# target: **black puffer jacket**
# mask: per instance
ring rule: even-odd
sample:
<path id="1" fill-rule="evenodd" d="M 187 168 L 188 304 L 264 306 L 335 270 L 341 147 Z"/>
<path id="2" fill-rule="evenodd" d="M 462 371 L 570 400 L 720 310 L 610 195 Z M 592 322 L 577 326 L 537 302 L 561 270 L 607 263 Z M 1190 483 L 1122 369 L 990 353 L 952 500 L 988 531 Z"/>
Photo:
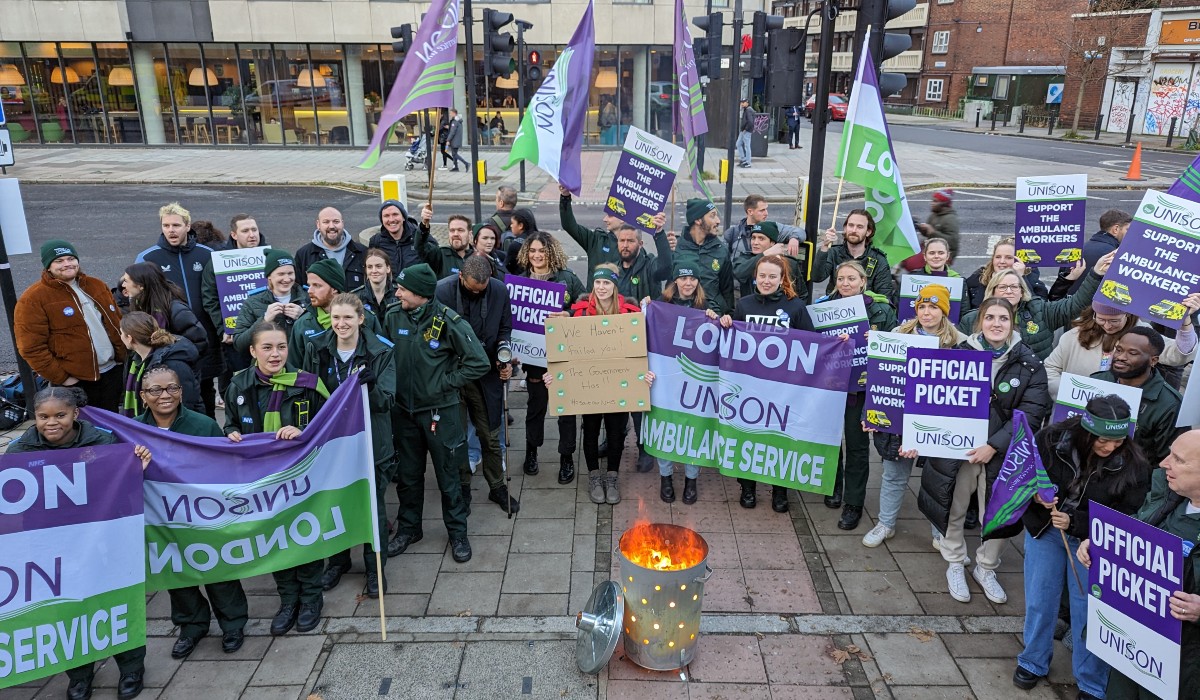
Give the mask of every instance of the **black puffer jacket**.
<path id="1" fill-rule="evenodd" d="M 1069 297 L 1055 301 L 1046 301 L 1043 297 L 1035 296 L 1017 306 L 1014 321 L 1014 329 L 1021 334 L 1025 344 L 1043 361 L 1053 351 L 1056 331 L 1067 327 L 1091 301 L 1102 279 L 1092 269 L 1083 275 L 1084 282 L 1078 290 Z M 979 312 L 976 304 L 975 310 L 964 313 L 957 326 L 961 332 L 971 334 Z"/>
<path id="2" fill-rule="evenodd" d="M 989 403 L 989 437 L 987 442 L 996 452 L 986 466 L 989 492 L 1003 462 L 1011 437 L 1013 410 L 1020 410 L 1025 413 L 1031 426 L 1040 425 L 1048 414 L 1051 405 L 1046 372 L 1040 360 L 1020 339 L 1019 334 L 1014 333 L 1013 344 L 1005 354 L 993 361 L 992 391 Z M 922 473 L 918 504 L 921 511 L 941 532 L 945 533 L 958 470 L 962 464 L 961 460 L 941 458 L 928 458 Z M 958 349 L 983 350 L 977 335 L 957 345 Z M 1019 525 L 994 532 L 990 537 L 1007 538 L 1019 531 Z"/>
<path id="3" fill-rule="evenodd" d="M 202 324 L 193 311 L 182 302 L 175 300 L 171 305 L 169 316 L 165 320 L 165 329 L 175 335 L 184 337 L 194 345 L 199 356 L 203 356 L 209 348 L 207 335 Z M 165 319 L 158 319 L 161 327 Z"/>
<path id="4" fill-rule="evenodd" d="M 1072 518 L 1067 533 L 1082 540 L 1088 538 L 1089 502 L 1094 501 L 1130 516 L 1135 515 L 1150 489 L 1152 468 L 1140 452 L 1134 458 L 1129 452 L 1109 458 L 1097 472 L 1080 484 L 1074 484 L 1081 471 L 1081 458 L 1072 445 L 1072 432 L 1056 423 L 1043 429 L 1036 434 L 1036 444 L 1048 477 L 1057 488 L 1058 509 Z M 1036 503 L 1031 503 L 1022 517 L 1023 526 L 1034 537 L 1041 537 L 1052 528 L 1049 509 Z M 1130 469 L 1133 473 L 1133 485 L 1120 475 Z"/>
<path id="5" fill-rule="evenodd" d="M 207 246 L 197 243 L 194 235 L 190 233 L 181 246 L 171 246 L 161 233 L 157 244 L 139 253 L 134 262 L 153 262 L 160 267 L 167 279 L 177 284 L 184 292 L 187 304 L 199 320 L 206 334 L 207 347 L 217 349 L 219 341 L 217 329 L 209 315 L 204 312 L 202 288 L 203 269 L 210 263 L 212 250 Z M 199 366 L 201 380 L 216 377 L 223 371 L 223 360 L 220 352 L 207 352 L 202 354 Z"/>

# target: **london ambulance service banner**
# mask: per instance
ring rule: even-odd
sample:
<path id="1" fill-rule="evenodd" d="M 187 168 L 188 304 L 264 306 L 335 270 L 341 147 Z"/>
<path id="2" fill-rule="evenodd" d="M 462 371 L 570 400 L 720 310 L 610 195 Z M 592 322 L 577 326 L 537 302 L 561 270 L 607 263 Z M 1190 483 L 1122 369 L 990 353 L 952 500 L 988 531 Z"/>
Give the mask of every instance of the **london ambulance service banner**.
<path id="1" fill-rule="evenodd" d="M 1186 295 L 1200 290 L 1200 203 L 1148 189 L 1133 215 L 1133 221 L 1093 300 L 1106 305 L 1120 308 L 1124 311 L 1177 330 L 1188 312 L 1181 302 Z"/>
<path id="2" fill-rule="evenodd" d="M 1087 176 L 1082 174 L 1016 178 L 1015 242 L 1016 257 L 1027 264 L 1069 266 L 1082 259 L 1082 249 L 1085 239 L 1087 223 L 1086 216 Z"/>
<path id="3" fill-rule="evenodd" d="M 273 434 L 245 434 L 239 444 L 223 438 L 199 438 L 177 434 L 105 412 L 86 409 L 88 418 L 112 431 L 123 441 L 148 446 L 154 458 L 144 474 L 145 528 L 145 563 L 148 589 L 159 590 L 252 577 L 320 559 L 368 541 L 378 548 L 376 519 L 374 469 L 364 387 L 349 381 L 338 388 L 298 439 L 278 441 Z"/>
<path id="4" fill-rule="evenodd" d="M 1185 559 L 1191 547 L 1180 538 L 1092 501 L 1089 508 L 1089 548 L 1087 650 L 1162 700 L 1175 700 L 1178 696 L 1181 659 L 1181 622 L 1170 614 L 1169 600 L 1173 592 L 1182 590 Z"/>
<path id="5" fill-rule="evenodd" d="M 0 455 L 0 689 L 49 676 L 144 645 L 146 632 L 141 463 L 130 444 Z"/>
<path id="6" fill-rule="evenodd" d="M 242 304 L 249 295 L 265 287 L 266 282 L 264 273 L 265 253 L 270 245 L 244 249 L 212 251 L 212 263 L 225 334 L 232 334 Z"/>
<path id="7" fill-rule="evenodd" d="M 902 445 L 904 449 L 916 449 L 921 457 L 941 457 L 967 460 L 967 452 L 986 443 L 988 438 L 989 403 L 991 388 L 991 353 L 973 350 L 910 348 L 907 355 L 907 376 Z M 1002 384 L 999 391 L 1008 391 L 1012 388 Z"/>
<path id="8" fill-rule="evenodd" d="M 683 164 L 685 153 L 684 149 L 635 127 L 630 127 L 616 166 L 613 179 L 605 206 L 605 212 L 645 231 L 653 231 L 652 219 L 656 214 L 666 211 L 668 199 L 678 171 Z"/>
<path id="9" fill-rule="evenodd" d="M 902 275 L 900 279 L 899 304 L 897 311 L 897 318 L 900 323 L 916 317 L 915 301 L 922 288 L 930 284 L 937 284 L 945 286 L 949 292 L 950 310 L 948 317 L 952 323 L 957 323 L 960 318 L 964 286 L 964 279 L 960 277 L 929 275 Z"/>
<path id="10" fill-rule="evenodd" d="M 643 423 L 643 440 L 648 453 L 680 463 L 719 468 L 722 474 L 828 495 L 833 491 L 838 454 L 843 432 L 843 410 L 851 361 L 851 347 L 838 339 L 802 331 L 736 322 L 726 330 L 697 310 L 654 302 L 647 309 L 649 368 L 657 375 L 651 390 L 651 408 Z"/>
<path id="11" fill-rule="evenodd" d="M 563 311 L 567 286 L 561 283 L 537 280 L 513 275 L 506 275 L 505 282 L 509 294 L 512 318 L 511 346 L 514 357 L 524 365 L 546 367 L 545 330 L 545 320 L 549 313 Z"/>
<path id="12" fill-rule="evenodd" d="M 806 307 L 816 331 L 827 336 L 849 335 L 853 348 L 852 372 L 848 375 L 847 386 L 849 391 L 859 391 L 865 386 L 867 361 L 866 334 L 870 327 L 862 294 L 857 296 L 815 303 Z"/>
<path id="13" fill-rule="evenodd" d="M 1051 422 L 1056 423 L 1084 413 L 1085 406 L 1093 397 L 1115 394 L 1127 403 L 1131 412 L 1129 433 L 1131 437 L 1134 433 L 1141 400 L 1142 388 L 1129 386 L 1069 373 L 1062 373 L 1058 391 L 1052 411 Z"/>
<path id="14" fill-rule="evenodd" d="M 907 354 L 910 348 L 938 348 L 938 337 L 877 331 L 873 330 L 869 332 L 867 347 L 867 378 L 863 419 L 869 428 L 879 432 L 902 435 L 905 394 Z"/>

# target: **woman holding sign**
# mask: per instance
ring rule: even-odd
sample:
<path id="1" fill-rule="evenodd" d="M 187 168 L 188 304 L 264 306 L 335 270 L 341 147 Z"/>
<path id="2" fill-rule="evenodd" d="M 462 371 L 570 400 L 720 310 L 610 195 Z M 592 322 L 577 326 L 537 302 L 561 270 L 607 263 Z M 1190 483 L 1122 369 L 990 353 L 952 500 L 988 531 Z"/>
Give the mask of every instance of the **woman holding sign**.
<path id="1" fill-rule="evenodd" d="M 914 458 L 900 456 L 901 436 L 876 431 L 864 420 L 861 424 L 863 430 L 872 433 L 874 445 L 882 460 L 882 476 L 877 523 L 862 539 L 863 546 L 874 548 L 895 535 L 895 527 L 914 463 Z M 915 317 L 895 328 L 893 332 L 934 337 L 938 338 L 940 349 L 954 348 L 967 337 L 958 331 L 948 317 L 950 306 L 949 290 L 941 284 L 930 284 L 921 288 L 915 301 Z M 942 535 L 934 528 L 933 535 L 936 540 Z M 940 239 L 934 238 L 927 241 L 945 243 Z"/>
<path id="2" fill-rule="evenodd" d="M 995 244 L 989 262 L 966 278 L 963 305 L 964 313 L 967 308 L 978 308 L 982 301 L 990 295 L 986 293 L 987 288 L 996 273 L 1012 269 L 1024 278 L 1033 295 L 1043 299 L 1047 298 L 1048 290 L 1040 279 L 1037 267 L 1026 267 L 1024 263 L 1015 257 L 1015 238 L 1006 236 Z M 1072 271 L 1072 280 L 1077 279 L 1079 275 Z"/>
<path id="3" fill-rule="evenodd" d="M 247 353 L 252 343 L 250 331 L 256 323 L 263 320 L 278 324 L 288 333 L 296 319 L 303 314 L 308 304 L 308 297 L 301 285 L 296 283 L 294 258 L 290 253 L 277 249 L 270 249 L 265 252 L 264 272 L 267 288 L 252 294 L 246 298 L 241 307 L 233 330 L 234 346 L 241 353 Z"/>
<path id="4" fill-rule="evenodd" d="M 586 290 L 577 276 L 567 268 L 568 258 L 557 240 L 544 232 L 537 231 L 529 233 L 517 254 L 517 265 L 526 272 L 522 276 L 537 280 L 565 284 L 566 292 L 563 298 L 563 311 L 556 315 L 569 316 L 570 305 L 584 295 Z M 549 397 L 545 382 L 546 368 L 524 364 L 528 397 L 525 426 L 527 458 L 531 453 L 536 464 L 536 450 L 544 443 L 544 425 Z M 557 417 L 559 440 L 560 468 L 558 479 L 559 484 L 570 484 L 575 478 L 574 454 L 575 450 L 577 418 L 573 415 Z"/>
<path id="5" fill-rule="evenodd" d="M 297 438 L 329 396 L 326 387 L 316 375 L 301 371 L 287 371 L 288 335 L 284 325 L 264 320 L 255 324 L 247 333 L 253 365 L 235 374 L 226 393 L 226 417 L 224 433 L 233 442 L 241 442 L 243 433 L 271 432 L 279 439 L 289 440 Z M 295 625 L 300 632 L 312 631 L 319 624 L 323 605 L 321 579 L 324 567 L 321 559 L 272 573 L 282 602 L 272 621 L 270 631 L 275 636 L 286 634 Z"/>
<path id="6" fill-rule="evenodd" d="M 973 334 L 956 348 L 988 352 L 991 356 L 992 393 L 989 405 L 988 442 L 968 451 L 968 459 L 929 458 L 923 471 L 917 506 L 943 534 L 939 550 L 948 564 L 947 579 L 950 595 L 956 600 L 967 603 L 971 597 L 965 574 L 965 565 L 969 562 L 964 530 L 966 513 L 973 496 L 977 493 L 979 512 L 984 513 L 991 483 L 996 479 L 1011 439 L 1013 411 L 1019 409 L 1025 413 L 1031 426 L 1041 425 L 1051 406 L 1045 370 L 1041 362 L 1013 328 L 1014 311 L 1011 304 L 998 296 L 985 299 L 979 310 Z M 1001 604 L 1007 601 L 1007 596 L 995 573 L 1006 538 L 1017 533 L 1012 528 L 1000 530 L 976 550 L 976 566 L 972 574 L 992 603 Z M 900 454 L 905 457 L 919 456 L 916 450 L 903 450 Z M 1019 282 L 1016 276 L 1006 278 Z"/>
<path id="7" fill-rule="evenodd" d="M 855 530 L 860 522 L 865 501 L 869 467 L 869 436 L 862 428 L 865 386 L 865 369 L 853 391 L 848 394 L 844 409 L 845 451 L 839 450 L 839 460 L 833 496 L 824 497 L 826 507 L 843 509 L 837 525 L 841 530 Z M 896 314 L 888 299 L 867 289 L 868 278 L 864 268 L 857 261 L 847 261 L 838 266 L 835 271 L 835 291 L 816 303 L 862 295 L 870 330 L 881 330 L 895 328 Z M 866 343 L 865 336 L 860 342 Z"/>
<path id="8" fill-rule="evenodd" d="M 1082 697 L 1104 698 L 1108 672 L 1107 665 L 1087 650 L 1083 629 L 1087 620 L 1087 592 L 1079 586 L 1086 578 L 1086 569 L 1076 564 L 1074 554 L 1081 540 L 1088 538 L 1090 502 L 1095 502 L 1128 515 L 1136 513 L 1149 489 L 1152 468 L 1141 449 L 1129 437 L 1131 410 L 1124 400 L 1114 395 L 1093 397 L 1086 405 L 1084 414 L 1049 426 L 1036 433 L 1036 445 L 1046 473 L 1057 492 L 1052 502 L 1044 502 L 1036 495 L 1021 519 L 1025 528 L 1024 577 L 1026 608 L 1022 651 L 1018 656 L 1012 683 L 1027 691 L 1048 675 L 1053 650 L 1054 634 L 1064 582 L 1069 594 L 1072 628 L 1072 669 Z"/>
<path id="9" fill-rule="evenodd" d="M 37 392 L 33 401 L 35 423 L 7 447 L 6 454 L 80 448 L 97 445 L 110 445 L 118 442 L 111 432 L 98 428 L 89 422 L 79 418 L 80 409 L 88 402 L 82 388 L 53 386 Z M 143 688 L 145 645 L 114 654 L 120 675 L 117 687 L 118 699 L 128 700 L 137 696 Z M 91 697 L 95 670 L 93 662 L 66 671 L 69 681 L 67 696 L 69 700 L 82 700 Z M 146 447 L 139 445 L 133 448 L 145 469 L 152 456 Z"/>

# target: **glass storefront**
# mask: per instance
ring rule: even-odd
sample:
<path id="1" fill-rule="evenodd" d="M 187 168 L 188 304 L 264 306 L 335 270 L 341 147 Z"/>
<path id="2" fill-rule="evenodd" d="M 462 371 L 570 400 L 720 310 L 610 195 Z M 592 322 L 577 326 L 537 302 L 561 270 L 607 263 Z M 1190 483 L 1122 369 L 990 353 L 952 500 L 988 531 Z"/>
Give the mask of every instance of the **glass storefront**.
<path id="1" fill-rule="evenodd" d="M 0 42 L 0 92 L 13 141 L 30 143 L 179 145 L 183 146 L 364 147 L 374 135 L 382 107 L 399 71 L 390 45 L 170 43 Z M 632 124 L 671 139 L 674 91 L 671 47 L 598 46 L 590 82 L 585 145 L 619 147 Z M 481 48 L 475 52 L 478 131 L 483 145 L 509 146 L 519 126 L 518 100 L 522 89 L 527 102 L 539 83 L 515 72 L 509 79 L 484 77 Z M 543 75 L 549 71 L 561 49 L 552 45 L 528 45 L 525 52 L 538 51 Z M 393 144 L 401 144 L 418 131 L 416 114 L 394 130 Z"/>

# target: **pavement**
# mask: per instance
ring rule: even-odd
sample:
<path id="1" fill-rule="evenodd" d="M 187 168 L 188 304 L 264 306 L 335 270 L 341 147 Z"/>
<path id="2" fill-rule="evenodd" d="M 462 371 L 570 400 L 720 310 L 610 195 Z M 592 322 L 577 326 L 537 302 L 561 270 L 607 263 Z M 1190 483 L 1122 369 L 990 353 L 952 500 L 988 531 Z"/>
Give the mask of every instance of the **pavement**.
<path id="1" fill-rule="evenodd" d="M 878 505 L 879 463 L 874 451 L 866 517 L 853 533 L 836 529 L 839 511 L 825 508 L 821 497 L 793 492 L 788 514 L 771 511 L 768 487 L 759 486 L 759 507 L 749 511 L 738 504 L 739 484 L 713 470 L 702 470 L 697 504 L 661 502 L 658 473 L 635 473 L 635 444 L 629 436 L 620 473 L 623 499 L 617 506 L 591 504 L 582 475 L 566 486 L 557 484 L 557 428 L 548 425 L 537 477 L 521 472 L 525 392 L 513 391 L 509 475 L 522 509 L 512 520 L 489 500 L 482 476 L 475 478 L 469 530 L 475 557 L 462 565 L 450 557 L 432 470 L 427 474 L 423 540 L 387 564 L 390 592 L 384 596 L 386 641 L 381 640 L 379 601 L 363 598 L 362 560 L 325 599 L 324 620 L 315 632 L 272 638 L 267 630 L 278 603 L 270 575 L 244 581 L 251 612 L 245 647 L 235 654 L 222 654 L 216 624 L 187 661 L 172 660 L 168 654 L 176 636 L 165 591 L 148 595 L 147 700 L 430 698 L 587 698 L 906 699 L 1019 697 L 1010 682 L 1023 622 L 1022 557 L 1018 540 L 1006 547 L 998 575 L 1010 598 L 1004 605 L 991 604 L 971 578 L 972 602 L 958 603 L 947 595 L 942 557 L 931 546 L 929 526 L 916 508 L 917 475 L 912 479 L 894 538 L 874 550 L 860 544 Z M 595 677 L 575 669 L 575 618 L 598 583 L 621 575 L 613 551 L 626 528 L 642 520 L 676 523 L 696 530 L 708 541 L 713 575 L 704 588 L 702 623 L 695 660 L 679 671 L 651 672 L 632 664 L 619 645 L 609 665 Z M 1031 698 L 1074 698 L 1069 651 L 1057 645 L 1049 681 L 1027 695 Z M 4 699 L 62 698 L 67 680 L 62 675 L 2 692 Z M 96 699 L 114 698 L 118 673 L 111 659 L 98 671 Z M 389 513 L 395 513 L 394 493 L 389 493 Z"/>

